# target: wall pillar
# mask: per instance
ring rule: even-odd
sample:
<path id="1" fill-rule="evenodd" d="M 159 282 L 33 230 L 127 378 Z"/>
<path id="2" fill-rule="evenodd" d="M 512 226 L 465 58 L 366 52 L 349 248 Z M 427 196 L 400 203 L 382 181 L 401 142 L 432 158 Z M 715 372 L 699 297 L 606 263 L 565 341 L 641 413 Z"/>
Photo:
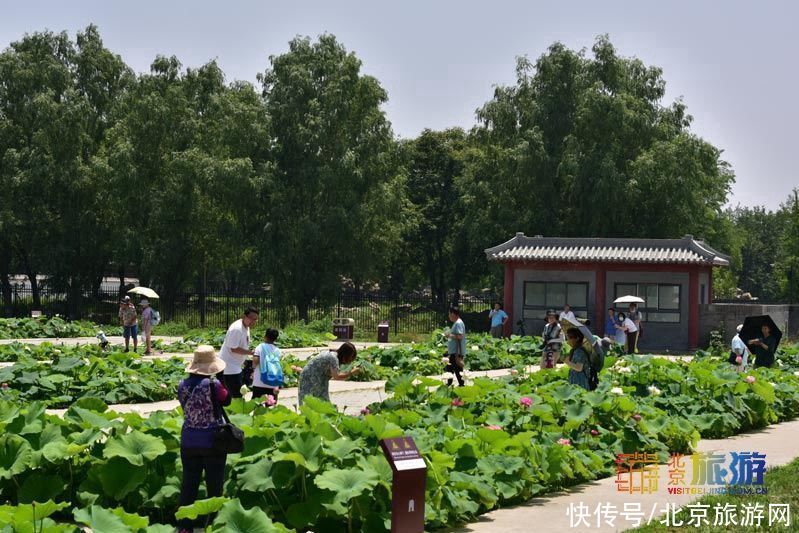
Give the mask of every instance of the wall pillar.
<path id="1" fill-rule="evenodd" d="M 595 276 L 595 325 L 590 329 L 594 334 L 604 338 L 606 294 L 606 269 L 604 264 L 598 264 Z"/>
<path id="2" fill-rule="evenodd" d="M 713 301 L 713 268 L 712 266 L 708 268 L 708 296 L 707 303 L 712 305 Z"/>
<path id="3" fill-rule="evenodd" d="M 689 350 L 695 350 L 698 346 L 699 308 L 699 268 L 692 268 L 689 272 L 689 285 L 688 290 L 689 294 L 688 325 L 688 332 Z"/>
<path id="4" fill-rule="evenodd" d="M 505 264 L 504 283 L 503 308 L 509 317 L 504 327 L 503 332 L 504 336 L 509 336 L 513 333 L 513 328 L 516 318 L 514 315 L 514 273 L 515 269 L 513 264 L 509 262 Z"/>

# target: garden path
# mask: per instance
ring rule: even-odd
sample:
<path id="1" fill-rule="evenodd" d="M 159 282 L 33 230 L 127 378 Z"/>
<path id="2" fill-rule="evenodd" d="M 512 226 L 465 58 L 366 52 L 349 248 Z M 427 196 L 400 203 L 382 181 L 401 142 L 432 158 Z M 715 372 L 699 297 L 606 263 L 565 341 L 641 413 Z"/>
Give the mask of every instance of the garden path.
<path id="1" fill-rule="evenodd" d="M 372 403 L 381 401 L 392 395 L 385 391 L 385 381 L 354 382 L 346 381 L 330 381 L 330 388 L 331 401 L 340 411 L 352 414 L 358 414 L 361 409 Z M 121 413 L 135 412 L 145 416 L 157 411 L 169 411 L 177 408 L 180 403 L 176 400 L 163 401 L 138 404 L 123 404 L 111 405 L 108 409 Z M 297 403 L 298 391 L 296 387 L 281 389 L 279 396 L 279 404 L 291 408 L 295 408 Z M 497 378 L 510 374 L 510 370 L 506 369 L 497 370 L 468 372 L 467 378 L 472 379 L 479 377 Z M 46 413 L 62 416 L 67 409 L 48 409 Z M 441 375 L 431 377 L 444 379 Z M 250 397 L 249 392 L 246 398 Z M 536 371 L 538 367 L 533 367 Z"/>
<path id="2" fill-rule="evenodd" d="M 73 338 L 39 338 L 17 339 L 0 339 L 0 345 L 5 344 L 11 344 L 16 342 L 24 344 L 41 344 L 46 342 L 54 344 L 70 345 L 97 344 L 99 340 L 95 337 L 77 337 Z M 151 340 L 159 340 L 166 343 L 178 342 L 184 339 L 180 336 L 153 336 Z M 107 338 L 111 344 L 124 345 L 124 338 L 121 336 L 108 336 Z"/>
<path id="3" fill-rule="evenodd" d="M 694 495 L 667 495 L 665 484 L 668 479 L 668 467 L 662 464 L 659 468 L 659 485 L 657 494 L 635 495 L 617 492 L 614 476 L 576 486 L 570 489 L 531 500 L 521 505 L 496 510 L 480 516 L 476 522 L 463 527 L 450 529 L 449 533 L 484 533 L 501 531 L 505 533 L 573 531 L 618 531 L 638 527 L 622 515 L 625 503 L 640 504 L 644 516 L 641 525 L 646 523 L 655 506 L 660 512 L 667 503 L 680 507 L 699 498 Z M 764 429 L 723 439 L 701 439 L 698 446 L 699 452 L 724 454 L 728 457 L 729 452 L 755 451 L 766 454 L 767 468 L 788 464 L 799 455 L 796 445 L 799 440 L 799 419 L 770 426 Z M 574 529 L 567 514 L 570 504 L 577 505 L 581 503 L 588 508 L 590 528 L 583 524 Z M 614 527 L 610 527 L 602 521 L 597 528 L 597 516 L 594 511 L 600 503 L 603 507 L 607 504 L 615 506 L 619 513 Z M 708 514 L 711 525 L 715 514 L 711 508 Z M 652 522 L 664 519 L 658 512 Z M 766 508 L 764 524 L 768 523 L 768 512 Z M 746 503 L 746 497 L 742 495 L 741 503 Z"/>

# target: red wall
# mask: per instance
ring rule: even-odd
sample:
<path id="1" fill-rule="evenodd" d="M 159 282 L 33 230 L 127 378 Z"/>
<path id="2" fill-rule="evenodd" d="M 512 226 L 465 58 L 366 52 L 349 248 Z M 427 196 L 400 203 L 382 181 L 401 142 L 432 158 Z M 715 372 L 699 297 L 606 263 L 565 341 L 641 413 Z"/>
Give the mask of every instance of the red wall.
<path id="1" fill-rule="evenodd" d="M 606 282 L 606 272 L 610 270 L 628 272 L 687 272 L 689 276 L 689 304 L 688 329 L 689 345 L 692 350 L 698 346 L 699 304 L 699 272 L 709 272 L 709 301 L 712 302 L 712 268 L 705 265 L 653 264 L 605 263 L 563 262 L 530 262 L 512 261 L 505 263 L 504 296 L 504 307 L 510 318 L 506 324 L 505 335 L 511 334 L 516 320 L 514 313 L 514 273 L 516 269 L 534 270 L 585 271 L 594 271 L 596 275 L 595 282 L 596 292 L 595 327 L 602 328 L 605 320 Z"/>

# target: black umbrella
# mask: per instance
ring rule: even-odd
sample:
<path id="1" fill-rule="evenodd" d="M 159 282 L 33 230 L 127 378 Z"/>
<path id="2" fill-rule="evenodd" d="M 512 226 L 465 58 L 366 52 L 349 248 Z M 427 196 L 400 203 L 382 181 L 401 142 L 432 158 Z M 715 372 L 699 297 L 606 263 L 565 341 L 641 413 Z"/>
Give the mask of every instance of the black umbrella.
<path id="1" fill-rule="evenodd" d="M 771 336 L 776 339 L 775 351 L 778 346 L 782 336 L 782 333 L 773 320 L 769 315 L 764 315 L 760 316 L 754 316 L 746 317 L 741 331 L 739 336 L 747 346 L 750 340 L 755 339 L 759 339 L 763 337 L 761 327 L 765 324 L 769 326 L 771 332 Z"/>

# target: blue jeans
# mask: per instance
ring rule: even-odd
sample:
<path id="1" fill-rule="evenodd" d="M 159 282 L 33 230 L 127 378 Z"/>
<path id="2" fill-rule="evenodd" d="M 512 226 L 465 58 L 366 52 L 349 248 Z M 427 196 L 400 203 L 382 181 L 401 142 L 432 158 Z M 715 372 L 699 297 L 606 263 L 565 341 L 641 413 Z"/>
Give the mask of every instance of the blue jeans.
<path id="1" fill-rule="evenodd" d="M 126 340 L 132 337 L 135 339 L 138 335 L 138 328 L 137 324 L 130 326 L 123 326 L 123 335 Z"/>

